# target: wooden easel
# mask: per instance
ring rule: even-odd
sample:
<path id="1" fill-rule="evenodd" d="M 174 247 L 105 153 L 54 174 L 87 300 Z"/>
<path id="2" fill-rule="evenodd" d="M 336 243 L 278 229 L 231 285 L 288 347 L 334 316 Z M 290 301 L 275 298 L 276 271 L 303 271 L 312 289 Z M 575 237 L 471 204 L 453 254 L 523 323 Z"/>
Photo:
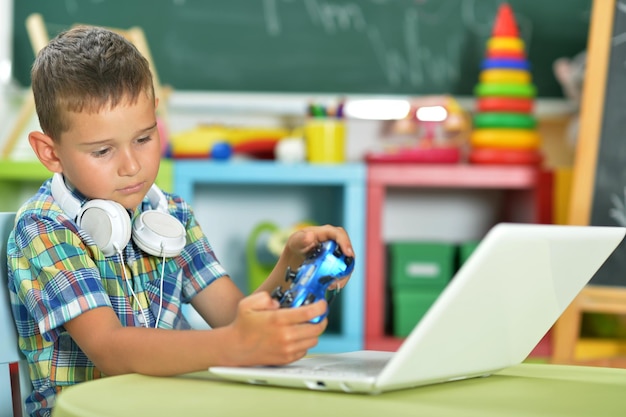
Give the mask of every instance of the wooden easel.
<path id="1" fill-rule="evenodd" d="M 167 124 L 167 117 L 166 113 L 167 105 L 170 89 L 161 85 L 150 51 L 144 32 L 140 27 L 132 27 L 128 29 L 110 28 L 109 29 L 123 36 L 135 45 L 135 46 L 147 60 L 152 73 L 155 96 L 160 98 L 159 115 Z M 0 155 L 1 160 L 9 158 L 24 130 L 32 117 L 35 113 L 35 104 L 32 90 L 29 90 L 19 111 L 15 124 L 8 135 L 5 143 Z M 28 16 L 25 23 L 34 54 L 37 55 L 40 50 L 47 45 L 50 40 L 42 14 L 34 13 Z"/>
<path id="2" fill-rule="evenodd" d="M 19 139 L 31 118 L 35 113 L 35 104 L 32 90 L 29 89 L 23 102 L 12 129 L 9 133 L 0 156 L 3 160 L 9 158 Z M 49 42 L 49 37 L 44 24 L 42 16 L 38 14 L 32 14 L 26 20 L 26 26 L 33 51 L 35 55 Z"/>
<path id="3" fill-rule="evenodd" d="M 613 28 L 609 22 L 613 23 L 616 1 L 594 0 L 593 4 L 588 42 L 587 59 L 581 114 L 581 120 L 573 176 L 568 223 L 574 225 L 587 225 L 590 221 L 600 134 L 602 126 L 604 99 L 610 54 L 611 36 Z M 583 290 L 558 320 L 553 329 L 553 350 L 551 363 L 597 365 L 601 366 L 626 367 L 626 358 L 617 357 L 605 358 L 589 361 L 581 361 L 576 359 L 575 350 L 580 338 L 581 318 L 584 313 L 626 314 L 626 289 L 617 287 L 594 286 L 590 285 Z"/>

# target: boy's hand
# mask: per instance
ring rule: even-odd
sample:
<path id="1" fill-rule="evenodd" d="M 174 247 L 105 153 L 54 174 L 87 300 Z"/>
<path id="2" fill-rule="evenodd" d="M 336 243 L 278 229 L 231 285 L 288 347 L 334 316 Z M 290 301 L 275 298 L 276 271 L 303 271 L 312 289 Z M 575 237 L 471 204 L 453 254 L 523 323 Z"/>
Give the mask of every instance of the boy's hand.
<path id="1" fill-rule="evenodd" d="M 332 240 L 336 241 L 345 256 L 355 257 L 354 251 L 351 244 L 349 237 L 343 228 L 329 225 L 323 226 L 311 226 L 303 228 L 293 233 L 288 240 L 285 249 L 286 254 L 289 259 L 295 259 L 291 267 L 295 270 L 301 264 L 307 254 L 320 243 L 328 240 Z M 339 290 L 344 287 L 349 279 L 348 276 L 330 285 L 329 290 Z"/>
<path id="2" fill-rule="evenodd" d="M 325 301 L 320 301 L 306 306 L 290 309 L 280 309 L 277 301 L 271 298 L 267 292 L 258 292 L 244 299 L 239 303 L 235 320 L 229 325 L 234 335 L 231 362 L 237 366 L 268 365 L 281 365 L 290 363 L 305 356 L 308 350 L 312 348 L 317 344 L 319 336 L 323 333 L 327 325 L 326 319 L 314 325 L 308 322 L 325 312 L 327 305 Z"/>

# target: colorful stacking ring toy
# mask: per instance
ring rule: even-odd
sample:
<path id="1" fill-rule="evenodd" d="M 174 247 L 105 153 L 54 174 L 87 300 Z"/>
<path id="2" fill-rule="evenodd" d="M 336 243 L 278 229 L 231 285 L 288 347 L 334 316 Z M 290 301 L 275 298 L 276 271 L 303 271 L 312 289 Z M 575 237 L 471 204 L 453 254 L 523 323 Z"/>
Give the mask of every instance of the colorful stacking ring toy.
<path id="1" fill-rule="evenodd" d="M 537 93 L 536 88 L 532 83 L 531 66 L 526 56 L 524 41 L 520 37 L 510 6 L 499 8 L 498 16 L 493 31 L 493 36 L 487 41 L 485 57 L 482 61 L 478 84 L 474 88 L 477 110 L 473 118 L 473 130 L 469 138 L 470 150 L 467 161 L 477 164 L 499 164 L 538 165 L 542 163 L 542 155 L 540 149 L 541 139 L 536 129 L 537 123 L 533 114 L 534 98 Z"/>
<path id="2" fill-rule="evenodd" d="M 491 112 L 495 111 L 525 113 L 532 113 L 534 106 L 534 100 L 531 98 L 498 97 L 497 97 L 483 97 L 477 99 L 476 104 L 477 110 L 480 112 Z"/>
<path id="3" fill-rule="evenodd" d="M 498 83 L 478 83 L 474 90 L 474 94 L 479 97 L 495 96 L 498 97 L 518 97 L 531 98 L 536 95 L 536 89 L 534 85 L 530 84 L 499 83 Z"/>
<path id="4" fill-rule="evenodd" d="M 533 149 L 540 147 L 540 138 L 538 134 L 535 130 L 495 128 L 493 129 L 476 129 L 471 133 L 470 140 L 472 147 L 479 148 Z"/>
<path id="5" fill-rule="evenodd" d="M 525 84 L 529 84 L 531 81 L 531 76 L 528 71 L 504 69 L 492 69 L 488 70 L 485 70 L 480 73 L 479 77 L 480 83 L 502 83 Z"/>
<path id="6" fill-rule="evenodd" d="M 536 126 L 536 120 L 534 116 L 526 113 L 492 112 L 483 112 L 475 114 L 473 119 L 475 128 L 502 128 L 525 129 L 534 129 Z"/>
<path id="7" fill-rule="evenodd" d="M 468 158 L 470 163 L 485 164 L 512 164 L 535 165 L 540 165 L 543 159 L 541 153 L 534 149 L 528 150 L 515 150 L 503 149 L 481 148 L 471 150 Z"/>

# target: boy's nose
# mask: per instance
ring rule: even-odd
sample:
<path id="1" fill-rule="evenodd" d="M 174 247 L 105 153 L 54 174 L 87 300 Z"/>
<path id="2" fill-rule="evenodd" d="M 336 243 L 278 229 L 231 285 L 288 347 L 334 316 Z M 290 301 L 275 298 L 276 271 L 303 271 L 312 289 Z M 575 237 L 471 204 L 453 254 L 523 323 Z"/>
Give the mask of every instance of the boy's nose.
<path id="1" fill-rule="evenodd" d="M 137 173 L 140 169 L 140 165 L 138 156 L 134 152 L 130 151 L 126 151 L 122 153 L 122 157 L 120 161 L 119 167 L 119 171 L 120 175 L 133 175 Z"/>

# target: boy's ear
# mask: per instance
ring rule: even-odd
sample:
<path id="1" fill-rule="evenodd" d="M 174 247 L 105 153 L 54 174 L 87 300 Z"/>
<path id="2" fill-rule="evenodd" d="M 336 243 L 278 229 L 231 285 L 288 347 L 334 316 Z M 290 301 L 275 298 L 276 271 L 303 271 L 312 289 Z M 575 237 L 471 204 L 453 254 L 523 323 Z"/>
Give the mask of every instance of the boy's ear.
<path id="1" fill-rule="evenodd" d="M 62 172 L 62 166 L 60 161 L 56 154 L 55 147 L 55 143 L 51 137 L 41 132 L 33 131 L 28 135 L 29 142 L 31 147 L 42 164 L 51 172 Z"/>

